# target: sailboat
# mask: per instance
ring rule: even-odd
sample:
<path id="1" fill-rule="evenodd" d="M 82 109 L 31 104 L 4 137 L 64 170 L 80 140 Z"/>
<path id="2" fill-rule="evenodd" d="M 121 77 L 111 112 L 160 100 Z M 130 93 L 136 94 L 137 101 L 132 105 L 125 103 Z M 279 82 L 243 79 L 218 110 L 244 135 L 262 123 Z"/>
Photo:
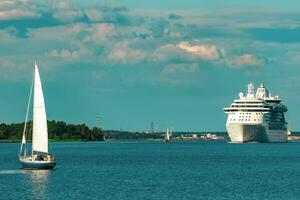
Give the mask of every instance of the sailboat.
<path id="1" fill-rule="evenodd" d="M 171 138 L 172 131 L 171 131 L 167 128 L 165 135 L 164 141 L 165 143 L 170 141 L 170 136 Z"/>
<path id="2" fill-rule="evenodd" d="M 47 120 L 45 106 L 44 98 L 41 81 L 38 68 L 36 61 L 35 62 L 34 72 L 30 92 L 26 115 L 24 128 L 23 133 L 21 146 L 19 154 L 19 159 L 24 169 L 52 169 L 56 164 L 54 155 L 49 154 L 48 149 L 48 135 Z M 31 103 L 32 91 L 33 93 L 33 119 L 32 138 L 32 142 L 31 155 L 27 155 L 26 134 L 28 118 L 28 115 Z"/>

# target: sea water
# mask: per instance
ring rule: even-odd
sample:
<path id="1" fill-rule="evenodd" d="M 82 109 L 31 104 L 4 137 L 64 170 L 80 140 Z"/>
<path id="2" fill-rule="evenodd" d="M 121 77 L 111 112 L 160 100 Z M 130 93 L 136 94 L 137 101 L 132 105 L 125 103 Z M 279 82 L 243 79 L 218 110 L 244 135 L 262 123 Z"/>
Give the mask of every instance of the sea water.
<path id="1" fill-rule="evenodd" d="M 183 142 L 171 142 L 167 143 L 159 142 L 123 141 L 118 142 L 112 141 L 105 142 L 90 142 L 50 143 L 51 149 L 57 158 L 57 165 L 53 171 L 41 170 L 33 171 L 20 169 L 17 155 L 20 145 L 15 143 L 0 143 L 0 199 L 110 199 L 114 200 L 121 199 L 139 200 L 144 199 L 256 199 L 300 199 L 300 143 L 264 144 L 233 144 L 222 142 L 201 142 L 197 141 Z"/>

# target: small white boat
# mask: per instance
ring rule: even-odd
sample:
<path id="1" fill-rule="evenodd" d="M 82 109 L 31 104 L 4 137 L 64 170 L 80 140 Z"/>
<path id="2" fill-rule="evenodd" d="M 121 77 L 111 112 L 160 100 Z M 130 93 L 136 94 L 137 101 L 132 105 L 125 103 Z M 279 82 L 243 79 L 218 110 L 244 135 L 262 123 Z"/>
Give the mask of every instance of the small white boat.
<path id="1" fill-rule="evenodd" d="M 164 140 L 165 143 L 170 141 L 170 138 L 172 134 L 172 131 L 167 128 Z"/>
<path id="2" fill-rule="evenodd" d="M 47 120 L 45 106 L 44 98 L 41 81 L 37 64 L 35 61 L 35 66 L 32 84 L 29 97 L 24 128 L 21 146 L 19 154 L 19 159 L 24 169 L 52 169 L 56 164 L 54 156 L 49 154 L 48 149 L 48 135 Z M 32 92 L 34 92 L 33 97 L 33 115 L 32 142 L 31 155 L 27 155 L 26 134 L 29 110 L 31 103 Z"/>
<path id="3" fill-rule="evenodd" d="M 291 124 L 289 120 L 287 132 L 288 137 L 289 136 L 293 135 L 292 134 L 291 128 Z"/>

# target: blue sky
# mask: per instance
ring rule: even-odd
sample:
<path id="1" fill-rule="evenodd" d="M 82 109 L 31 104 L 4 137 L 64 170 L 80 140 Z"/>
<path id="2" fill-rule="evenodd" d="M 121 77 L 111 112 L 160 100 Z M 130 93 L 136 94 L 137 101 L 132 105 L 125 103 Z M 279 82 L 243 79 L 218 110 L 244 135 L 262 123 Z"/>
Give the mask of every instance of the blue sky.
<path id="1" fill-rule="evenodd" d="M 158 124 L 159 129 L 170 127 L 183 131 L 225 131 L 226 116 L 221 108 L 228 106 L 240 91 L 245 91 L 247 83 L 252 81 L 256 86 L 262 82 L 266 84 L 273 94 L 281 96 L 288 108 L 287 119 L 291 121 L 293 130 L 300 130 L 297 123 L 300 98 L 298 94 L 300 87 L 300 15 L 297 9 L 300 5 L 297 1 L 243 1 L 231 0 L 227 1 L 205 0 L 141 1 L 135 0 L 75 1 L 36 1 L 27 0 L 17 1 L 5 0 L 0 3 L 0 122 L 19 122 L 24 120 L 34 60 L 37 57 L 44 88 L 48 118 L 73 123 L 85 123 L 94 127 L 96 114 L 100 112 L 102 128 L 107 129 L 142 130 L 149 129 L 151 120 Z"/>

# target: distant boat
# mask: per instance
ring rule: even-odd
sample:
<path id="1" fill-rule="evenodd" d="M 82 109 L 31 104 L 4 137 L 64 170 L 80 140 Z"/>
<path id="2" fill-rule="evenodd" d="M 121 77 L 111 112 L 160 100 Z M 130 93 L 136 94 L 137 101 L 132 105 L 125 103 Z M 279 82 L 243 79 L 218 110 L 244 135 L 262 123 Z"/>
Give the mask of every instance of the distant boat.
<path id="1" fill-rule="evenodd" d="M 49 154 L 48 149 L 48 135 L 47 120 L 45 106 L 44 98 L 41 81 L 37 64 L 35 61 L 35 67 L 34 71 L 32 84 L 29 97 L 24 128 L 21 146 L 19 154 L 19 159 L 24 169 L 52 169 L 56 164 L 54 156 Z M 29 108 L 30 110 L 32 92 L 34 92 L 33 97 L 33 122 L 31 155 L 27 156 L 26 141 L 26 133 L 28 118 Z"/>
<path id="2" fill-rule="evenodd" d="M 165 135 L 164 141 L 165 143 L 170 141 L 170 138 L 172 134 L 172 130 L 170 130 L 167 128 Z"/>
<path id="3" fill-rule="evenodd" d="M 292 132 L 291 131 L 291 124 L 289 120 L 288 126 L 287 135 L 290 136 L 291 136 Z"/>

